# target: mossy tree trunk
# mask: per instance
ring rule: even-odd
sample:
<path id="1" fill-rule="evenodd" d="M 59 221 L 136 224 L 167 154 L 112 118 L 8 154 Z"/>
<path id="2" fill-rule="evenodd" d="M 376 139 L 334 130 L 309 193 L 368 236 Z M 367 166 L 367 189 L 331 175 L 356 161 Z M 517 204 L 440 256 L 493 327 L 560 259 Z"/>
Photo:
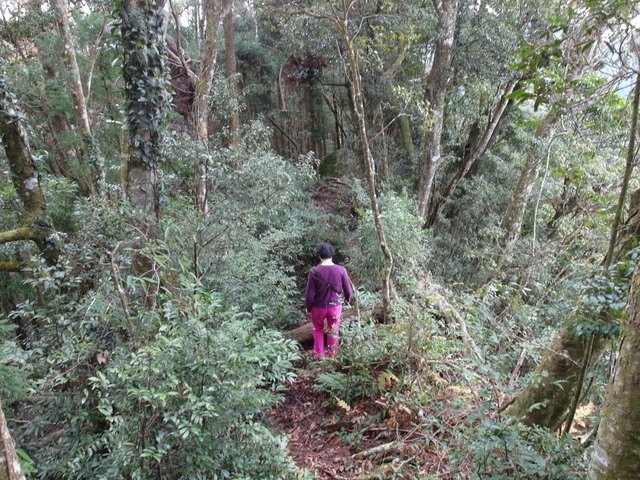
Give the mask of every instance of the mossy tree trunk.
<path id="1" fill-rule="evenodd" d="M 615 360 L 613 374 L 609 384 L 601 414 L 601 421 L 598 432 L 598 436 L 589 469 L 588 480 L 635 480 L 640 478 L 640 451 L 638 444 L 640 433 L 640 273 L 637 269 L 632 282 L 632 288 L 628 305 L 628 316 L 622 327 Z"/>
<path id="2" fill-rule="evenodd" d="M 590 347 L 585 337 L 571 334 L 568 329 L 564 329 L 556 335 L 533 374 L 530 383 L 518 396 L 512 405 L 508 407 L 505 413 L 518 419 L 524 424 L 541 426 L 554 430 L 560 428 L 565 418 L 572 400 L 575 396 L 582 364 L 586 350 Z M 591 358 L 595 361 L 601 354 L 606 344 L 605 339 L 597 339 L 593 345 Z"/>
<path id="3" fill-rule="evenodd" d="M 129 147 L 124 179 L 126 196 L 136 211 L 141 215 L 140 219 L 145 226 L 143 233 L 148 233 L 149 224 L 148 219 L 157 217 L 159 212 L 159 178 L 158 171 L 161 137 L 160 127 L 163 121 L 168 98 L 164 85 L 166 72 L 165 45 L 164 37 L 167 24 L 166 0 L 122 0 L 120 11 L 121 21 L 121 34 L 123 45 L 123 71 Z"/>
<path id="4" fill-rule="evenodd" d="M 0 244 L 26 240 L 33 241 L 38 247 L 43 257 L 51 264 L 55 263 L 60 253 L 56 235 L 48 219 L 45 199 L 41 189 L 39 172 L 36 167 L 36 163 L 30 148 L 26 132 L 22 123 L 23 115 L 18 105 L 15 97 L 8 89 L 8 85 L 4 73 L 0 71 L 0 142 L 3 146 L 7 155 L 12 182 L 23 207 L 23 217 L 21 223 L 16 229 L 0 233 Z M 27 265 L 14 262 L 0 262 L 0 270 L 17 271 Z"/>

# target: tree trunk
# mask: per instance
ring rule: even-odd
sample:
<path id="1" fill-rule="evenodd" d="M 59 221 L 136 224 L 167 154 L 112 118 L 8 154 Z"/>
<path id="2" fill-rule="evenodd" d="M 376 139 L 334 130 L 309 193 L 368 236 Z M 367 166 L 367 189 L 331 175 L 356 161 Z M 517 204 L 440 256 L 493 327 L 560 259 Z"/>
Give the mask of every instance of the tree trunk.
<path id="1" fill-rule="evenodd" d="M 622 327 L 613 374 L 609 384 L 601 414 L 601 421 L 598 431 L 598 436 L 588 473 L 588 480 L 635 480 L 640 478 L 640 449 L 638 449 L 638 439 L 640 435 L 640 384 L 638 380 L 640 376 L 640 270 L 636 269 L 629 301 L 627 318 Z"/>
<path id="2" fill-rule="evenodd" d="M 237 71 L 237 67 L 235 43 L 235 14 L 233 10 L 233 0 L 224 0 L 223 9 L 227 12 L 224 18 L 223 23 L 225 47 L 226 67 L 226 76 L 229 86 L 231 101 L 237 104 L 238 99 L 238 90 L 236 78 Z M 239 130 L 240 120 L 237 105 L 231 116 L 229 123 L 230 143 L 235 146 L 239 145 Z"/>
<path id="3" fill-rule="evenodd" d="M 25 477 L 22 471 L 18 457 L 15 451 L 15 444 L 9 433 L 5 416 L 0 403 L 0 480 L 25 480 Z"/>
<path id="4" fill-rule="evenodd" d="M 508 95 L 512 93 L 518 81 L 513 80 L 506 85 L 499 102 L 489 120 L 484 132 L 477 145 L 471 145 L 472 149 L 469 154 L 463 158 L 463 164 L 461 168 L 454 177 L 440 199 L 434 202 L 432 198 L 432 208 L 424 227 L 430 228 L 437 220 L 437 218 L 441 213 L 447 201 L 452 195 L 460 182 L 464 178 L 475 163 L 487 150 L 490 146 L 498 130 L 507 107 L 510 101 Z"/>
<path id="5" fill-rule="evenodd" d="M 423 138 L 423 152 L 418 189 L 418 215 L 425 220 L 431 199 L 436 171 L 442 162 L 441 146 L 446 94 L 450 75 L 458 9 L 458 0 L 433 0 L 438 20 L 438 40 L 436 46 L 432 65 L 427 84 L 426 95 L 431 113 L 431 118 Z"/>
<path id="6" fill-rule="evenodd" d="M 397 140 L 400 147 L 405 153 L 407 159 L 411 159 L 414 151 L 413 142 L 410 123 L 408 115 L 404 115 L 400 114 L 397 118 L 398 129 Z"/>
<path id="7" fill-rule="evenodd" d="M 528 154 L 524 165 L 510 202 L 505 211 L 502 222 L 502 228 L 505 232 L 501 242 L 504 251 L 502 259 L 505 257 L 519 238 L 526 207 L 530 197 L 534 185 L 538 177 L 542 158 L 539 149 L 534 147 Z M 542 142 L 551 138 L 555 130 L 556 124 L 561 116 L 554 110 L 550 110 L 537 128 L 534 136 L 537 141 Z"/>
<path id="8" fill-rule="evenodd" d="M 568 330 L 564 329 L 556 336 L 544 355 L 532 376 L 531 382 L 518 396 L 512 405 L 507 408 L 505 413 L 518 419 L 524 424 L 542 426 L 556 431 L 562 424 L 571 404 L 571 400 L 575 397 L 577 388 L 582 386 L 577 382 L 582 366 L 586 351 L 589 347 L 586 337 L 571 334 Z M 606 345 L 606 341 L 601 338 L 594 340 L 591 356 L 591 365 L 597 362 Z"/>
<path id="9" fill-rule="evenodd" d="M 5 75 L 0 72 L 0 142 L 5 150 L 14 187 L 23 206 L 23 217 L 20 227 L 14 230 L 0 234 L 0 244 L 22 240 L 30 240 L 36 243 L 42 255 L 48 263 L 55 264 L 60 253 L 56 235 L 51 226 L 47 215 L 45 199 L 41 190 L 39 174 L 36 168 L 36 163 L 29 146 L 26 132 L 22 124 L 22 115 L 15 98 L 8 89 Z"/>
<path id="10" fill-rule="evenodd" d="M 163 53 L 165 49 L 164 37 L 167 24 L 166 19 L 165 0 L 122 0 L 120 12 L 122 21 L 121 32 L 124 50 L 123 55 L 123 75 L 125 82 L 125 88 L 129 151 L 124 178 L 125 190 L 127 198 L 136 211 L 144 217 L 156 218 L 159 212 L 159 184 L 158 165 L 161 139 L 160 126 L 163 121 L 167 99 L 164 83 L 166 71 L 165 59 Z M 149 233 L 149 224 L 147 219 L 140 218 L 144 234 Z"/>
<path id="11" fill-rule="evenodd" d="M 357 119 L 358 134 L 363 152 L 370 203 L 379 244 L 385 259 L 385 266 L 383 283 L 382 304 L 384 316 L 388 311 L 390 306 L 391 290 L 391 276 L 393 265 L 393 258 L 387 243 L 385 232 L 382 223 L 376 192 L 376 170 L 375 161 L 371 151 L 366 128 L 363 96 L 360 79 L 359 65 L 355 48 L 347 30 L 347 26 L 342 23 L 337 23 L 345 42 L 349 60 L 349 67 L 351 78 L 352 89 L 351 89 L 355 112 Z"/>
<path id="12" fill-rule="evenodd" d="M 167 24 L 168 11 L 165 7 L 167 0 L 122 0 L 120 8 L 121 24 L 121 35 L 123 46 L 123 74 L 125 86 L 125 108 L 127 115 L 128 139 L 126 165 L 122 176 L 126 197 L 135 211 L 131 221 L 141 235 L 134 241 L 133 270 L 138 277 L 156 278 L 158 268 L 154 260 L 138 252 L 150 238 L 154 238 L 158 215 L 160 183 L 158 170 L 160 157 L 161 129 L 169 97 L 164 87 L 168 70 L 165 54 L 165 35 Z M 149 290 L 142 292 L 146 308 L 154 308 L 158 282 L 148 282 Z"/>
<path id="13" fill-rule="evenodd" d="M 91 185 L 94 193 L 101 196 L 104 192 L 105 174 L 102 158 L 96 141 L 91 132 L 89 119 L 87 111 L 86 100 L 76 56 L 74 41 L 70 27 L 67 0 L 55 0 L 57 17 L 63 40 L 63 49 L 62 56 L 68 75 L 68 83 L 72 101 L 75 123 L 81 137 L 82 147 L 81 152 L 82 160 L 87 160 L 92 174 Z"/>

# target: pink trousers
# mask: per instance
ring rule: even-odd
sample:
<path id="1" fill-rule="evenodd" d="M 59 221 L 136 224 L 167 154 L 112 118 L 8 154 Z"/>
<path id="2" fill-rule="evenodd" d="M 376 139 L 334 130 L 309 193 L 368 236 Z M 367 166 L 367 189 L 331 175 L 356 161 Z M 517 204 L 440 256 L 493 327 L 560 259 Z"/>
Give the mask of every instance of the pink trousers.
<path id="1" fill-rule="evenodd" d="M 339 324 L 340 326 L 341 305 L 329 308 L 322 308 L 312 307 L 311 318 L 313 326 L 314 348 L 316 359 L 321 360 L 326 356 L 331 358 L 337 354 Z M 325 333 L 326 335 L 326 346 L 325 343 Z"/>

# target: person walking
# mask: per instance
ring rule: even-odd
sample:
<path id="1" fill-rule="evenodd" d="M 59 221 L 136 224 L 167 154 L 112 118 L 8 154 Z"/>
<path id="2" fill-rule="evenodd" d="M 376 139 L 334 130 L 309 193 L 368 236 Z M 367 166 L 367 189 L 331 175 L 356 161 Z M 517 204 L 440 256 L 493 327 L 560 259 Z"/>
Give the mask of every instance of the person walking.
<path id="1" fill-rule="evenodd" d="M 334 247 L 329 242 L 322 242 L 315 249 L 321 263 L 311 269 L 308 275 L 305 297 L 305 305 L 307 313 L 310 317 L 313 325 L 314 351 L 317 360 L 321 360 L 325 357 L 332 357 L 337 354 L 339 326 L 343 302 L 340 297 L 344 297 L 344 303 L 351 301 L 352 293 L 351 283 L 346 269 L 342 266 L 333 263 L 332 259 L 335 253 Z"/>

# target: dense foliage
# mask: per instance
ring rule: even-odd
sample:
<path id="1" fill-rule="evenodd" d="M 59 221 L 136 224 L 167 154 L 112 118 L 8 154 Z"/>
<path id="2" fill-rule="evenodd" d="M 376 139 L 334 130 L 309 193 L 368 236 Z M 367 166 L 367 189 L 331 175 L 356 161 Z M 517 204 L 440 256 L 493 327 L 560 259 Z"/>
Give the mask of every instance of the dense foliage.
<path id="1" fill-rule="evenodd" d="M 346 12 L 338 2 L 303 2 L 123 1 L 71 0 L 69 14 L 76 45 L 65 45 L 46 1 L 4 2 L 0 7 L 0 65 L 22 112 L 52 228 L 62 242 L 58 264 L 46 263 L 33 243 L 0 239 L 0 260 L 22 265 L 21 272 L 0 270 L 0 398 L 31 479 L 280 479 L 313 477 L 295 465 L 287 450 L 287 439 L 270 426 L 268 411 L 282 399 L 287 387 L 310 360 L 287 332 L 304 323 L 302 293 L 317 242 L 332 241 L 356 286 L 353 317 L 342 325 L 341 354 L 331 362 L 311 363 L 315 391 L 326 394 L 342 439 L 357 448 L 376 431 L 395 429 L 411 447 L 400 451 L 394 463 L 373 470 L 371 478 L 582 478 L 611 360 L 605 347 L 600 358 L 587 358 L 576 398 L 594 408 L 561 437 L 539 426 L 526 426 L 500 413 L 520 388 L 539 381 L 534 371 L 558 329 L 605 345 L 618 334 L 637 257 L 638 181 L 631 175 L 613 263 L 603 264 L 619 197 L 633 112 L 629 102 L 632 59 L 627 56 L 633 2 L 590 2 L 581 10 L 557 2 L 459 1 L 440 143 L 442 154 L 435 177 L 429 219 L 419 216 L 416 195 L 433 117 L 425 92 L 439 40 L 441 12 L 430 3 L 356 0 Z M 93 133 L 104 160 L 105 195 L 91 195 L 92 174 L 74 116 L 60 49 L 76 49 Z M 9 180 L 15 177 L 3 148 L 0 152 L 0 232 L 20 231 L 24 206 Z M 155 177 L 153 209 L 141 213 L 124 178 L 134 158 Z M 196 138 L 194 102 L 205 60 L 216 64 L 206 113 L 208 140 Z M 390 311 L 380 309 L 386 261 L 370 200 L 373 193 L 393 260 Z M 366 112 L 360 120 L 353 103 L 353 70 L 348 68 L 347 43 L 356 50 Z M 361 143 L 368 140 L 376 163 L 375 190 L 368 189 Z M 230 44 L 226 16 L 233 15 L 237 72 L 225 71 Z M 428 450 L 439 453 L 441 471 L 426 468 Z M 344 36 L 336 41 L 331 21 L 346 18 Z M 366 123 L 369 139 L 359 136 L 359 120 Z M 207 25 L 220 27 L 213 40 L 207 37 Z M 358 404 L 370 417 L 356 421 Z M 494 119 L 497 129 L 482 142 Z M 511 215 L 522 202 L 521 217 Z"/>

